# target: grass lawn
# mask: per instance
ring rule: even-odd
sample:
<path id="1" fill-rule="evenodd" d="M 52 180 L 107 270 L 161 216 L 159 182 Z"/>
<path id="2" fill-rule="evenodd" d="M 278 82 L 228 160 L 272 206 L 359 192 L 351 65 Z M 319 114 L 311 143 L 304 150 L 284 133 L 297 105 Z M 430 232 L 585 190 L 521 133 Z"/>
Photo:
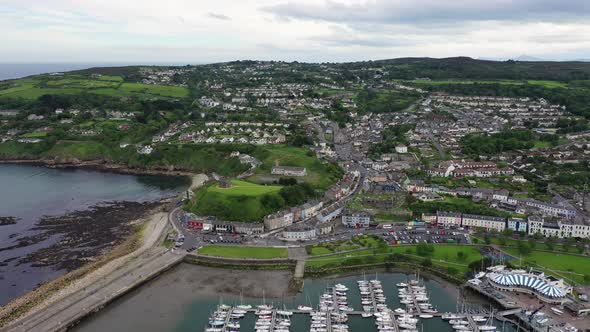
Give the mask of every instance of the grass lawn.
<path id="1" fill-rule="evenodd" d="M 505 244 L 503 245 L 500 242 L 500 238 L 496 237 L 490 237 L 490 243 L 493 244 L 502 246 L 512 246 L 517 247 L 519 244 L 519 242 L 524 242 L 528 244 L 528 240 L 525 241 L 511 238 L 507 238 Z M 548 250 L 552 250 L 547 247 L 545 243 L 537 241 L 535 245 L 535 249 Z M 565 251 L 563 246 L 559 244 L 553 244 L 553 250 L 558 251 Z M 477 240 L 479 244 L 485 244 L 484 238 L 480 236 L 473 236 L 472 238 Z M 573 252 L 576 251 L 576 248 L 569 249 Z"/>
<path id="2" fill-rule="evenodd" d="M 313 256 L 331 254 L 339 252 L 352 250 L 359 249 L 360 245 L 350 240 L 339 240 L 335 241 L 326 243 L 311 245 L 307 246 L 306 249 L 309 255 Z"/>
<path id="3" fill-rule="evenodd" d="M 197 252 L 203 255 L 233 258 L 254 258 L 261 259 L 284 258 L 288 258 L 288 248 L 255 247 L 232 246 L 209 245 L 202 248 Z"/>
<path id="4" fill-rule="evenodd" d="M 106 81 L 121 82 L 123 81 L 123 78 L 120 76 L 105 75 L 101 75 L 98 79 L 102 81 Z"/>
<path id="5" fill-rule="evenodd" d="M 522 261 L 523 265 L 529 265 L 540 268 L 550 274 L 563 277 L 568 278 L 580 283 L 584 282 L 583 276 L 586 275 L 590 276 L 590 257 L 579 256 L 550 252 L 533 251 L 530 255 L 522 256 Z M 520 262 L 520 256 L 518 249 L 508 248 L 503 248 L 504 251 L 517 258 L 510 263 L 518 266 Z"/>
<path id="6" fill-rule="evenodd" d="M 440 85 L 445 84 L 499 84 L 503 84 L 520 85 L 525 84 L 520 81 L 502 80 L 415 80 L 411 83 L 424 84 Z"/>
<path id="7" fill-rule="evenodd" d="M 81 160 L 91 160 L 95 159 L 102 158 L 108 153 L 104 145 L 99 142 L 89 141 L 81 141 L 79 142 L 63 142 L 54 146 L 46 152 L 46 156 L 55 157 L 69 158 L 73 157 L 77 158 Z"/>
<path id="8" fill-rule="evenodd" d="M 220 193 L 226 195 L 235 195 L 254 196 L 258 196 L 263 195 L 269 193 L 274 193 L 279 191 L 283 186 L 273 185 L 261 185 L 249 182 L 237 180 L 232 180 L 231 182 L 232 186 L 229 188 L 222 188 L 218 185 L 215 185 L 209 188 L 210 191 Z"/>
<path id="9" fill-rule="evenodd" d="M 498 84 L 521 85 L 525 84 L 525 81 L 509 80 L 415 80 L 411 83 L 422 84 L 440 85 L 447 84 Z M 557 81 L 545 80 L 527 80 L 526 83 L 536 85 L 541 85 L 547 88 L 567 88 L 568 85 L 565 83 Z"/>
<path id="10" fill-rule="evenodd" d="M 567 88 L 568 85 L 565 83 L 556 81 L 544 80 L 528 80 L 527 83 L 532 84 L 541 85 L 548 88 Z"/>
<path id="11" fill-rule="evenodd" d="M 200 215 L 214 216 L 231 221 L 258 222 L 262 221 L 265 216 L 276 211 L 269 207 L 265 207 L 262 200 L 265 196 L 279 196 L 280 186 L 275 185 L 271 186 L 260 185 L 244 181 L 233 180 L 231 188 L 220 188 L 218 184 L 213 184 L 207 187 L 199 189 L 196 193 L 195 198 L 189 209 L 194 212 Z"/>
<path id="12" fill-rule="evenodd" d="M 187 97 L 189 92 L 187 88 L 174 86 L 153 85 L 149 84 L 131 83 L 122 83 L 119 89 L 126 92 L 141 93 L 145 93 L 155 95 L 160 95 L 169 97 L 173 97 L 182 98 Z"/>
<path id="13" fill-rule="evenodd" d="M 262 165 L 256 170 L 256 174 L 249 179 L 255 182 L 261 182 L 269 177 L 280 178 L 270 174 L 272 168 L 277 162 L 283 166 L 306 167 L 307 175 L 303 177 L 297 177 L 298 180 L 302 180 L 317 188 L 325 190 L 338 180 L 329 170 L 330 165 L 323 164 L 309 149 L 282 145 L 265 146 L 264 149 L 255 152 L 255 157 L 262 161 Z"/>
<path id="14" fill-rule="evenodd" d="M 189 92 L 187 88 L 175 86 L 154 85 L 135 83 L 123 83 L 123 78 L 119 76 L 102 76 L 97 79 L 91 79 L 78 75 L 66 75 L 57 77 L 45 76 L 14 80 L 14 85 L 5 89 L 0 90 L 0 97 L 5 98 L 16 98 L 35 99 L 46 94 L 78 94 L 84 92 L 115 96 L 141 95 L 170 97 L 173 98 L 184 98 L 188 96 Z"/>
<path id="15" fill-rule="evenodd" d="M 551 142 L 543 141 L 536 141 L 534 144 L 534 148 L 548 148 L 552 146 Z"/>
<path id="16" fill-rule="evenodd" d="M 311 250 L 311 254 L 312 256 L 319 255 L 329 254 L 333 253 L 333 251 L 327 248 L 323 247 L 316 247 L 314 246 Z"/>
<path id="17" fill-rule="evenodd" d="M 32 132 L 22 135 L 22 136 L 26 138 L 40 138 L 45 137 L 49 134 L 46 132 Z"/>
<path id="18" fill-rule="evenodd" d="M 426 258 L 416 254 L 416 245 L 400 246 L 390 247 L 384 250 L 378 249 L 365 249 L 352 252 L 336 254 L 328 256 L 309 259 L 306 263 L 307 266 L 318 267 L 331 266 L 341 264 L 346 264 L 352 260 L 356 261 L 360 264 L 384 262 L 392 253 L 405 254 L 419 262 Z M 434 265 L 446 268 L 451 267 L 455 268 L 458 272 L 467 272 L 469 263 L 480 260 L 482 257 L 479 252 L 477 247 L 472 246 L 442 245 L 436 245 L 433 256 L 429 257 Z M 456 253 L 463 252 L 464 256 L 460 259 Z"/>
<path id="19" fill-rule="evenodd" d="M 399 222 L 406 222 L 411 220 L 409 219 L 411 219 L 409 214 L 404 216 L 405 215 L 395 215 L 387 213 L 376 213 L 374 216 L 377 223 Z"/>

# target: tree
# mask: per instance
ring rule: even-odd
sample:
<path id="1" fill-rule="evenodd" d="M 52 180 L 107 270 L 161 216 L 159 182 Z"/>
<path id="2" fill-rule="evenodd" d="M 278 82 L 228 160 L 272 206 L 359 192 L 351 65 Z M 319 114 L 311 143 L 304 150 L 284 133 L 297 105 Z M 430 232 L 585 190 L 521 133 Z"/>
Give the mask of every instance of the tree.
<path id="1" fill-rule="evenodd" d="M 417 255 L 422 256 L 431 256 L 434 252 L 434 246 L 426 244 L 427 243 L 421 243 L 416 246 L 416 251 Z"/>
<path id="2" fill-rule="evenodd" d="M 467 255 L 462 251 L 458 251 L 456 255 L 457 255 L 457 259 L 460 261 L 464 261 L 466 259 Z"/>
<path id="3" fill-rule="evenodd" d="M 555 239 L 553 237 L 549 237 L 545 240 L 545 244 L 548 250 L 554 250 Z"/>
<path id="4" fill-rule="evenodd" d="M 484 242 L 488 245 L 492 244 L 491 243 L 491 239 L 487 234 L 484 238 Z"/>
<path id="5" fill-rule="evenodd" d="M 521 255 L 529 255 L 532 251 L 529 245 L 521 241 L 519 241 L 518 246 L 518 250 Z"/>
<path id="6" fill-rule="evenodd" d="M 500 236 L 499 240 L 499 244 L 503 246 L 506 245 L 507 241 L 506 237 L 504 236 Z"/>
<path id="7" fill-rule="evenodd" d="M 528 241 L 528 244 L 531 249 L 535 249 L 536 247 L 537 242 L 536 241 L 534 238 L 530 238 Z"/>
<path id="8" fill-rule="evenodd" d="M 433 264 L 430 258 L 426 258 L 422 261 L 421 265 L 425 267 L 432 267 Z"/>

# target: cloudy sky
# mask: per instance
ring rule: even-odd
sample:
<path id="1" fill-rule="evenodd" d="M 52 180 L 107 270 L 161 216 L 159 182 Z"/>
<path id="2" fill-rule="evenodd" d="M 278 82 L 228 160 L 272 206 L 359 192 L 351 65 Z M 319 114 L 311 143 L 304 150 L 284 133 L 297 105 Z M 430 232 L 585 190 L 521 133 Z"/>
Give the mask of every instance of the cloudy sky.
<path id="1" fill-rule="evenodd" d="M 243 59 L 317 61 L 345 61 L 418 56 L 443 57 L 463 55 L 478 58 L 513 58 L 522 55 L 555 60 L 590 58 L 590 0 L 310 0 L 0 0 L 0 63 L 99 62 L 104 63 L 201 63 Z"/>

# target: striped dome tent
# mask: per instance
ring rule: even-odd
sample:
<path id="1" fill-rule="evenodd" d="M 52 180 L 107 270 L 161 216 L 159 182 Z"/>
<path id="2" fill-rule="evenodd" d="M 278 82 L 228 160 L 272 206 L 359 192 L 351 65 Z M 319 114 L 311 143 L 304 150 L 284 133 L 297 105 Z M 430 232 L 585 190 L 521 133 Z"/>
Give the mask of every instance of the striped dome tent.
<path id="1" fill-rule="evenodd" d="M 565 296 L 565 292 L 559 288 L 556 287 L 549 284 L 544 280 L 539 278 L 527 275 L 520 274 L 498 273 L 494 273 L 489 276 L 492 281 L 497 284 L 504 286 L 516 286 L 529 288 L 534 290 L 546 296 L 556 298 Z"/>

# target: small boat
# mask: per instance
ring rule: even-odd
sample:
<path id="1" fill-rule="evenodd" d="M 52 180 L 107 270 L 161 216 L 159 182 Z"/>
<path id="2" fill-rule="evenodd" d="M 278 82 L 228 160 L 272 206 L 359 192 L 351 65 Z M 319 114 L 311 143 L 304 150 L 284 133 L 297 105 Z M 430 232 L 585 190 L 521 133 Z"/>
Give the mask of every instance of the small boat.
<path id="1" fill-rule="evenodd" d="M 430 314 L 421 314 L 420 313 L 419 318 L 428 319 L 433 318 L 434 316 Z"/>
<path id="2" fill-rule="evenodd" d="M 563 314 L 564 313 L 563 311 L 558 309 L 554 307 L 552 307 L 550 308 L 552 312 L 559 316 Z"/>
<path id="3" fill-rule="evenodd" d="M 299 305 L 298 308 L 298 310 L 303 311 L 311 311 L 314 309 L 311 307 L 303 305 Z"/>
<path id="4" fill-rule="evenodd" d="M 373 316 L 373 314 L 369 312 L 364 312 L 361 314 L 362 318 L 369 318 Z"/>

